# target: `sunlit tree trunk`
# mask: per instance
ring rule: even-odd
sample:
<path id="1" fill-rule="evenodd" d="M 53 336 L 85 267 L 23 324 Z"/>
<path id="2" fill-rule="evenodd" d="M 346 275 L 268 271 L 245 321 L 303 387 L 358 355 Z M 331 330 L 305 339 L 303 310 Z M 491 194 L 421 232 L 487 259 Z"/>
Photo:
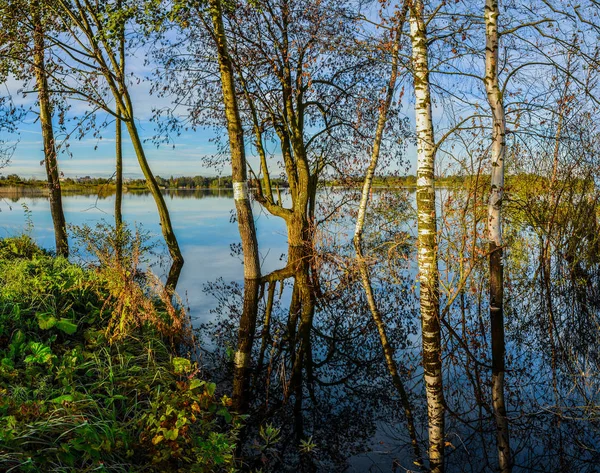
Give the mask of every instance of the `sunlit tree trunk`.
<path id="1" fill-rule="evenodd" d="M 437 263 L 437 231 L 434 180 L 435 148 L 430 93 L 427 36 L 423 15 L 423 1 L 416 0 L 411 3 L 410 12 L 410 24 L 412 51 L 412 61 L 415 96 L 417 147 L 417 205 L 418 237 L 418 258 L 420 290 L 420 306 L 422 327 L 423 365 L 428 411 L 429 455 L 430 468 L 433 473 L 438 473 L 444 471 L 444 437 L 445 423 L 443 395 L 440 322 L 439 305 L 439 275 Z"/>
<path id="2" fill-rule="evenodd" d="M 116 161 L 115 180 L 116 184 L 115 207 L 115 225 L 119 239 L 123 223 L 122 214 L 123 175 L 122 135 L 122 122 L 120 116 L 116 116 L 116 136 L 115 140 L 116 144 Z M 120 74 L 121 80 L 124 80 L 125 64 L 125 45 L 124 29 L 120 32 L 119 43 Z M 119 10 L 121 7 L 121 0 L 118 4 Z M 124 87 L 120 84 L 121 89 Z"/>
<path id="3" fill-rule="evenodd" d="M 132 104 L 127 91 L 124 94 L 125 99 L 126 123 L 129 135 L 141 169 L 146 181 L 146 184 L 155 201 L 161 225 L 163 235 L 172 260 L 172 264 L 167 278 L 166 287 L 167 292 L 174 293 L 184 261 L 178 242 L 173 229 L 168 209 L 155 177 L 147 160 L 141 139 L 133 118 Z"/>
<path id="4" fill-rule="evenodd" d="M 260 272 L 260 265 L 256 233 L 251 205 L 248 192 L 245 150 L 243 131 L 236 95 L 233 70 L 227 47 L 227 41 L 223 24 L 221 4 L 219 0 L 210 0 L 209 2 L 220 69 L 221 82 L 230 146 L 234 196 L 239 230 L 244 258 L 244 305 L 239 329 L 238 346 L 234 362 L 234 387 L 233 396 L 234 408 L 239 412 L 244 412 L 248 409 L 249 399 L 248 393 L 249 387 L 251 354 L 256 326 Z"/>
<path id="5" fill-rule="evenodd" d="M 172 226 L 168 209 L 145 154 L 145 150 L 136 125 L 133 104 L 121 70 L 118 56 L 115 52 L 113 46 L 108 40 L 107 30 L 110 28 L 103 22 L 105 19 L 98 10 L 99 6 L 89 2 L 73 4 L 64 0 L 55 0 L 52 4 L 56 13 L 63 15 L 74 25 L 78 27 L 89 42 L 89 49 L 93 54 L 93 59 L 111 91 L 116 104 L 116 111 L 111 113 L 120 116 L 125 124 L 148 189 L 153 196 L 159 216 L 162 231 L 172 262 L 165 288 L 167 292 L 172 294 L 175 290 L 184 261 L 179 245 Z"/>
<path id="6" fill-rule="evenodd" d="M 31 11 L 34 28 L 34 64 L 40 111 L 40 119 L 44 151 L 44 160 L 48 183 L 50 207 L 54 228 L 57 255 L 68 257 L 69 251 L 66 223 L 63 210 L 61 190 L 56 149 L 52 121 L 52 113 L 45 64 L 45 44 L 40 5 L 37 0 L 33 0 L 31 4 Z"/>
<path id="7" fill-rule="evenodd" d="M 354 242 L 359 270 L 369 309 L 377 328 L 382 346 L 385 359 L 393 384 L 399 395 L 406 419 L 416 464 L 422 467 L 423 463 L 417 436 L 411 405 L 394 357 L 394 351 L 390 345 L 386 330 L 385 324 L 380 314 L 372 287 L 370 273 L 362 251 L 362 236 L 369 199 L 372 187 L 372 181 L 377 167 L 381 146 L 389 109 L 392 101 L 397 80 L 400 44 L 404 23 L 408 8 L 408 2 L 405 2 L 398 24 L 394 31 L 395 36 L 392 48 L 392 58 L 390 76 L 385 97 L 381 104 L 373 145 L 370 162 L 365 176 L 354 235 Z"/>
<path id="8" fill-rule="evenodd" d="M 503 277 L 502 222 L 501 209 L 504 187 L 504 160 L 506 145 L 506 129 L 503 99 L 498 77 L 498 55 L 499 45 L 498 22 L 499 11 L 498 0 L 486 0 L 485 9 L 486 44 L 486 68 L 485 83 L 488 101 L 492 112 L 493 122 L 491 156 L 491 192 L 488 207 L 488 224 L 490 283 L 490 314 L 492 342 L 492 399 L 497 429 L 497 446 L 500 472 L 509 473 L 512 469 L 508 421 L 506 415 L 504 392 L 505 360 L 505 343 L 503 301 L 504 284 Z"/>
<path id="9" fill-rule="evenodd" d="M 390 75 L 385 97 L 380 106 L 379 115 L 372 149 L 370 162 L 365 175 L 354 235 L 354 242 L 355 246 L 360 246 L 369 199 L 371 193 L 372 183 L 378 163 L 380 153 L 380 149 L 387 120 L 389 110 L 393 97 L 398 74 L 398 69 L 400 42 L 402 35 L 402 31 L 409 3 L 405 2 L 404 7 L 399 22 L 393 33 L 395 36 L 392 48 L 392 58 Z"/>

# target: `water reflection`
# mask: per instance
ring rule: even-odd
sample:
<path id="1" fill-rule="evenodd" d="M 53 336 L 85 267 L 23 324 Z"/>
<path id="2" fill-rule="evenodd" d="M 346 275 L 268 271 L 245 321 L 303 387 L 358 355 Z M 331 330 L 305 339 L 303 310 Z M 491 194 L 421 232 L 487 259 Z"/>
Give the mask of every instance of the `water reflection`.
<path id="1" fill-rule="evenodd" d="M 249 415 L 240 443 L 243 471 L 418 471 L 418 454 L 411 442 L 414 437 L 422 456 L 427 450 L 425 394 L 422 379 L 420 327 L 411 193 L 375 194 L 366 230 L 364 264 L 358 264 L 347 234 L 353 223 L 352 203 L 338 211 L 317 236 L 316 251 L 287 247 L 284 224 L 257 211 L 257 227 L 265 277 L 260 284 L 243 284 L 241 262 L 235 248 L 239 238 L 235 224 L 230 223 L 234 201 L 224 191 L 176 191 L 169 194 L 172 219 L 186 258 L 179 291 L 189 302 L 198 331 L 206 374 L 217 382 L 221 391 L 234 394 L 237 409 Z M 600 287 L 599 236 L 597 222 L 598 195 L 583 187 L 555 205 L 556 229 L 547 228 L 549 206 L 540 204 L 539 195 L 515 194 L 506 209 L 511 219 L 506 228 L 506 329 L 507 351 L 506 397 L 516 471 L 596 472 L 600 463 L 600 352 Z M 491 361 L 487 298 L 487 260 L 484 247 L 485 202 L 467 191 L 440 191 L 439 200 L 443 221 L 439 252 L 442 283 L 442 319 L 447 468 L 449 472 L 495 472 L 497 459 L 491 395 Z M 66 196 L 65 203 L 68 222 L 79 224 L 112 218 L 112 197 Z M 128 193 L 124 203 L 125 220 L 142 222 L 149 231 L 161 234 L 149 195 Z M 29 206 L 37 240 L 52 245 L 50 212 L 43 198 L 14 197 Z M 11 211 L 2 206 L 2 225 L 4 233 L 16 233 L 26 227 L 26 216 L 17 204 Z M 366 268 L 380 321 L 374 318 L 363 282 Z M 382 346 L 381 327 L 385 329 L 387 347 Z M 390 371 L 390 359 L 395 363 L 397 380 Z M 411 435 L 407 405 L 415 427 Z M 398 379 L 405 388 L 406 400 L 398 388 Z"/>
<path id="2" fill-rule="evenodd" d="M 249 376 L 248 424 L 240 451 L 245 461 L 245 470 L 282 471 L 419 471 L 419 454 L 427 450 L 425 396 L 422 375 L 414 243 L 410 231 L 410 213 L 399 213 L 396 231 L 372 221 L 367 255 L 362 264 L 351 259 L 347 242 L 331 247 L 321 244 L 317 254 L 289 254 L 290 265 L 266 278 L 260 291 L 256 334 Z M 589 216 L 598 203 L 574 199 L 577 209 L 565 213 L 563 225 L 579 236 L 552 243 L 550 292 L 539 262 L 545 243 L 537 234 L 535 223 L 529 222 L 512 231 L 510 251 L 505 259 L 507 323 L 507 367 L 506 394 L 515 471 L 597 471 L 600 460 L 600 395 L 598 345 L 599 286 L 598 233 L 589 231 Z M 487 303 L 487 259 L 480 230 L 482 205 L 458 190 L 441 199 L 446 226 L 440 245 L 443 291 L 442 306 L 444 385 L 447 430 L 446 434 L 447 472 L 496 471 L 496 430 L 491 395 L 491 345 Z M 219 302 L 214 320 L 199 330 L 211 339 L 205 358 L 207 369 L 226 391 L 235 382 L 230 351 L 239 343 L 234 331 L 239 327 L 243 288 L 220 281 L 206 288 Z M 269 425 L 281 430 L 276 443 L 264 440 Z M 367 268 L 372 296 L 363 288 Z M 372 316 L 374 300 L 380 320 Z M 406 387 L 404 399 L 398 382 Z"/>

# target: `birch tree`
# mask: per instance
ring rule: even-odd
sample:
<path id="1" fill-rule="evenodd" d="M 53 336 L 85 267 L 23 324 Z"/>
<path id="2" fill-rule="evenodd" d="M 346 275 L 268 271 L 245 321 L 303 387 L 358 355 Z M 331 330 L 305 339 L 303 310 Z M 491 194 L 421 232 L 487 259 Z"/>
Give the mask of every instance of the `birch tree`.
<path id="1" fill-rule="evenodd" d="M 389 80 L 384 97 L 380 104 L 376 130 L 373 141 L 370 161 L 365 175 L 358 212 L 353 240 L 360 275 L 370 312 L 377 328 L 387 366 L 394 386 L 399 394 L 403 408 L 415 457 L 415 464 L 423 468 L 424 466 L 419 445 L 411 404 L 397 365 L 385 326 L 374 294 L 369 271 L 362 249 L 362 238 L 372 185 L 379 159 L 380 151 L 388 115 L 394 96 L 398 77 L 399 61 L 399 56 L 405 21 L 408 11 L 408 2 L 405 1 L 401 9 L 392 20 L 394 24 L 391 31 L 392 40 L 391 53 L 391 64 Z"/>
<path id="2" fill-rule="evenodd" d="M 499 42 L 498 24 L 499 10 L 498 0 L 486 0 L 485 9 L 486 48 L 485 83 L 488 101 L 492 114 L 491 177 L 491 190 L 488 207 L 489 266 L 490 273 L 489 294 L 492 349 L 492 401 L 496 420 L 498 457 L 501 473 L 508 473 L 512 471 L 508 421 L 507 419 L 504 395 L 505 357 L 505 345 L 503 299 L 504 295 L 502 227 L 502 216 L 501 209 L 504 190 L 504 159 L 506 147 L 506 124 L 502 90 L 499 84 L 498 60 Z"/>
<path id="3" fill-rule="evenodd" d="M 412 48 L 412 61 L 415 101 L 417 145 L 417 191 L 418 256 L 420 303 L 423 353 L 423 367 L 427 401 L 430 469 L 433 473 L 438 473 L 444 471 L 444 455 L 445 415 L 443 396 L 442 357 L 439 304 L 439 275 L 437 261 L 437 231 L 434 176 L 435 158 L 435 146 L 430 94 L 428 41 L 422 0 L 414 0 L 410 6 L 410 33 Z"/>

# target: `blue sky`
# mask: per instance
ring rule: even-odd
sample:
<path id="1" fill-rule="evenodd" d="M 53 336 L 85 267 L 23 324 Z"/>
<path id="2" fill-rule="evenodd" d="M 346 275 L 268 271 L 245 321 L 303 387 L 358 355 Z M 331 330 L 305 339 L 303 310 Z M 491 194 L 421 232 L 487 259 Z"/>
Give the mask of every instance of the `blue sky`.
<path id="1" fill-rule="evenodd" d="M 171 145 L 162 145 L 158 148 L 150 142 L 146 143 L 146 153 L 155 174 L 163 176 L 178 175 L 219 175 L 219 169 L 203 167 L 202 159 L 206 156 L 210 156 L 216 151 L 216 147 L 210 140 L 215 137 L 216 131 L 211 129 L 185 133 L 176 138 L 175 148 Z M 114 171 L 115 142 L 113 129 L 102 130 L 103 139 L 99 140 L 90 136 L 80 140 L 70 139 L 70 148 L 72 157 L 63 152 L 59 156 L 60 170 L 68 177 L 88 175 L 100 177 L 110 177 Z M 19 135 L 13 135 L 3 132 L 3 139 L 10 142 L 18 141 L 17 147 L 8 167 L 2 170 L 2 174 L 15 173 L 25 177 L 43 178 L 46 174 L 40 162 L 44 159 L 40 125 L 35 114 L 31 112 L 19 127 Z M 131 89 L 135 109 L 139 118 L 138 127 L 143 139 L 149 138 L 154 134 L 155 126 L 150 120 L 153 106 L 168 105 L 169 100 L 150 96 L 148 83 L 143 82 Z M 127 133 L 124 128 L 124 174 L 128 177 L 142 177 L 140 170 Z M 35 105 L 35 94 L 30 94 L 25 98 L 16 92 L 24 86 L 12 78 L 4 85 L 16 104 L 26 106 Z M 74 102 L 74 113 L 81 112 L 84 106 Z M 228 174 L 228 170 L 224 169 L 221 174 Z"/>
<path id="2" fill-rule="evenodd" d="M 207 167 L 203 159 L 216 153 L 216 146 L 211 140 L 219 133 L 226 134 L 226 129 L 218 130 L 211 128 L 185 132 L 181 136 L 175 137 L 175 145 L 162 145 L 158 148 L 150 142 L 145 143 L 146 154 L 154 174 L 164 177 L 184 175 L 188 176 L 199 175 L 207 176 L 230 175 L 230 170 L 227 165 L 222 169 Z M 103 138 L 99 140 L 91 136 L 78 140 L 73 138 L 69 141 L 71 157 L 68 153 L 59 153 L 59 168 L 66 177 L 90 176 L 97 177 L 111 177 L 114 172 L 115 150 L 114 129 L 110 127 L 101 131 Z M 43 149 L 40 126 L 35 113 L 30 113 L 20 126 L 18 135 L 10 135 L 4 131 L 0 131 L 2 140 L 10 142 L 18 141 L 17 148 L 8 167 L 0 170 L 0 174 L 17 174 L 25 178 L 44 178 Z M 155 124 L 150 121 L 153 109 L 171 106 L 172 99 L 159 97 L 150 94 L 150 81 L 143 81 L 130 83 L 130 93 L 133 101 L 138 126 L 142 139 L 150 139 L 155 133 Z M 30 93 L 24 97 L 20 90 L 33 90 L 32 84 L 25 84 L 10 77 L 1 90 L 2 95 L 10 94 L 15 104 L 35 108 L 36 93 Z M 124 176 L 131 178 L 143 178 L 125 128 L 124 129 Z M 128 56 L 128 72 L 132 72 L 137 79 L 151 76 L 151 65 L 144 64 L 143 49 L 137 51 L 138 57 Z M 87 110 L 87 104 L 77 101 L 71 101 L 71 113 L 80 115 Z M 251 167 L 258 170 L 259 162 L 252 150 L 248 149 L 247 154 Z M 409 146 L 409 160 L 413 169 L 416 154 L 413 146 Z M 272 176 L 277 176 L 279 172 L 274 161 L 270 169 Z M 412 110 L 406 110 L 411 117 Z"/>
<path id="3" fill-rule="evenodd" d="M 147 142 L 146 149 L 147 157 L 155 174 L 165 177 L 172 175 L 218 175 L 218 169 L 203 167 L 202 158 L 215 152 L 216 148 L 208 140 L 215 135 L 213 131 L 200 131 L 178 137 L 175 148 L 170 145 L 164 145 L 157 149 L 153 144 Z M 80 140 L 71 140 L 70 150 L 72 157 L 65 153 L 59 154 L 59 167 L 66 177 L 72 177 L 88 175 L 98 177 L 109 177 L 114 173 L 115 156 L 115 145 L 114 132 L 106 129 L 101 140 L 90 137 Z M 43 159 L 43 150 L 39 122 L 34 122 L 33 115 L 20 129 L 19 143 L 8 167 L 3 170 L 3 174 L 16 173 L 23 177 L 43 178 L 46 174 L 41 163 Z M 142 176 L 129 137 L 124 137 L 124 173 L 126 177 L 136 178 Z M 138 123 L 143 139 L 153 135 L 153 124 L 143 120 Z M 228 174 L 228 170 L 224 169 L 221 174 Z"/>

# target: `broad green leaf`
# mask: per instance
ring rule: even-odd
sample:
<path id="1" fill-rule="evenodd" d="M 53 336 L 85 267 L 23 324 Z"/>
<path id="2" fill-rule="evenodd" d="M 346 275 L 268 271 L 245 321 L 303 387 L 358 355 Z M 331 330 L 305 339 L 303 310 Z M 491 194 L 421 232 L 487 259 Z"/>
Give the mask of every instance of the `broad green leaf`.
<path id="1" fill-rule="evenodd" d="M 73 396 L 71 395 L 62 395 L 50 400 L 51 404 L 52 403 L 62 404 L 64 402 L 73 402 L 74 400 Z"/>
<path id="2" fill-rule="evenodd" d="M 175 429 L 167 430 L 164 432 L 164 436 L 166 440 L 176 440 L 178 436 L 179 430 L 178 428 L 173 428 Z"/>
<path id="3" fill-rule="evenodd" d="M 56 327 L 60 330 L 68 334 L 69 335 L 71 335 L 75 333 L 77 329 L 77 325 L 72 322 L 68 319 L 64 318 L 61 318 L 57 323 L 56 321 Z"/>
<path id="4" fill-rule="evenodd" d="M 202 386 L 207 383 L 206 382 L 195 378 L 191 380 L 190 384 L 188 389 L 191 390 Z"/>
<path id="5" fill-rule="evenodd" d="M 38 324 L 40 328 L 40 329 L 45 330 L 51 329 L 53 327 L 57 324 L 57 320 L 52 314 L 48 313 L 38 313 L 37 316 Z"/>
<path id="6" fill-rule="evenodd" d="M 175 373 L 178 374 L 184 374 L 190 371 L 191 371 L 191 361 L 188 359 L 179 357 L 175 357 L 172 361 Z"/>

